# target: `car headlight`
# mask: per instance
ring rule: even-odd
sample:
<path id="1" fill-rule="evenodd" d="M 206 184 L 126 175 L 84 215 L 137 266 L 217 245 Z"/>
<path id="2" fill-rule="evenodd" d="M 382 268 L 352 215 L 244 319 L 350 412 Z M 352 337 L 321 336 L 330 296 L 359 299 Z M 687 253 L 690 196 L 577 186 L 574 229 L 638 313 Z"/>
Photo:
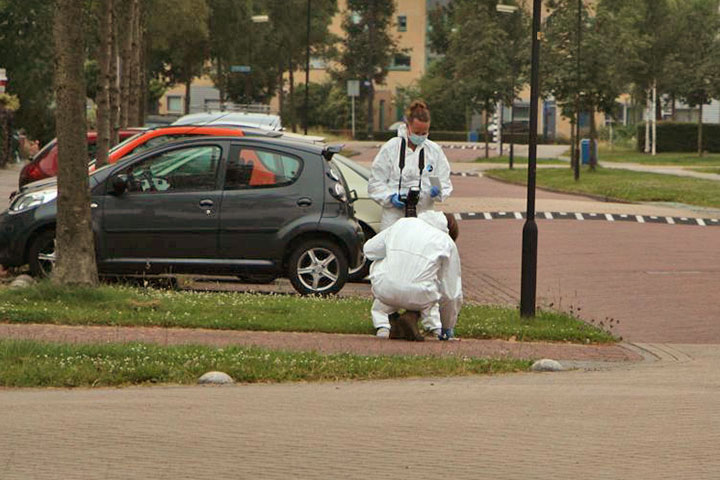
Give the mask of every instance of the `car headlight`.
<path id="1" fill-rule="evenodd" d="M 347 202 L 347 193 L 344 187 L 341 183 L 337 182 L 339 183 L 335 183 L 334 187 L 330 187 L 330 193 L 337 199 L 343 202 Z"/>
<path id="2" fill-rule="evenodd" d="M 15 214 L 23 212 L 54 200 L 57 196 L 57 189 L 50 189 L 24 194 L 19 196 L 13 200 L 9 208 L 9 214 Z"/>

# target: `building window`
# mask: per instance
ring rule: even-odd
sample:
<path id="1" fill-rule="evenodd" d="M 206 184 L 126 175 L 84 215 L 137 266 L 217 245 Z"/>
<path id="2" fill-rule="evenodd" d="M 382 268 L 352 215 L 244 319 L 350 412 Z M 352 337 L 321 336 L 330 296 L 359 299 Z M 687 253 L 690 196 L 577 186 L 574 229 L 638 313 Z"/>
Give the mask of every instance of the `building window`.
<path id="1" fill-rule="evenodd" d="M 313 69 L 325 69 L 327 68 L 327 64 L 326 60 L 322 57 L 316 56 L 311 56 L 310 59 L 310 68 Z"/>
<path id="2" fill-rule="evenodd" d="M 389 68 L 391 70 L 411 70 L 411 58 L 408 54 L 399 53 L 394 56 L 392 63 Z"/>
<path id="3" fill-rule="evenodd" d="M 403 15 L 397 17 L 397 24 L 398 30 L 399 32 L 403 32 L 407 31 L 407 16 Z"/>
<path id="4" fill-rule="evenodd" d="M 183 111 L 182 96 L 167 96 L 167 109 L 169 113 L 182 113 Z"/>

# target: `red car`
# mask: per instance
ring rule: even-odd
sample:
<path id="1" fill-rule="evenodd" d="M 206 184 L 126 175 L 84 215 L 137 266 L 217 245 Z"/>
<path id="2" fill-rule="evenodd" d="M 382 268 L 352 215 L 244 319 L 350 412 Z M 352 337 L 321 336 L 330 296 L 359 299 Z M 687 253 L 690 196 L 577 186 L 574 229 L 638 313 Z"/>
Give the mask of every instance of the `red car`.
<path id="1" fill-rule="evenodd" d="M 237 127 L 219 126 L 190 126 L 166 126 L 147 130 L 137 129 L 131 129 L 125 130 L 124 140 L 109 151 L 108 163 L 115 163 L 120 159 L 143 151 L 171 141 L 205 135 L 212 136 L 240 136 L 256 134 L 266 136 L 273 133 L 254 129 L 242 129 Z M 39 180 L 57 175 L 57 153 L 56 140 L 44 147 L 22 171 L 20 177 L 20 186 L 30 182 Z M 254 185 L 260 185 L 274 182 L 274 175 L 268 171 L 263 171 L 261 162 L 254 162 L 250 159 L 240 158 L 241 163 L 250 162 L 256 164 L 250 182 Z M 46 150 L 53 152 L 53 161 L 44 161 L 40 159 L 40 164 L 35 166 L 36 162 Z M 95 146 L 96 132 L 88 132 L 88 142 Z M 91 158 L 95 158 L 95 148 L 89 148 Z M 91 161 L 90 170 L 94 170 L 94 165 Z"/>
<path id="2" fill-rule="evenodd" d="M 55 176 L 57 175 L 58 167 L 58 158 L 57 139 L 53 139 L 42 148 L 20 172 L 19 181 L 19 187 L 32 182 Z M 88 154 L 90 161 L 95 157 L 97 137 L 97 133 L 93 131 L 87 131 L 88 150 Z M 131 128 L 119 131 L 119 137 L 121 142 L 137 134 L 144 130 L 139 128 Z"/>

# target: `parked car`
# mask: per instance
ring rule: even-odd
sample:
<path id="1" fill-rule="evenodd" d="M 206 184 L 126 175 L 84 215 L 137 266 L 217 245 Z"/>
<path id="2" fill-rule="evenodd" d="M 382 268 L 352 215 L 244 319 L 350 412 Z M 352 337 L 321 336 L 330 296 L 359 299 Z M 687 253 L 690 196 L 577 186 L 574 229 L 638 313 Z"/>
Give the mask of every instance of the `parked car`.
<path id="1" fill-rule="evenodd" d="M 204 135 L 219 136 L 241 136 L 245 135 L 278 136 L 282 134 L 251 128 L 240 129 L 236 127 L 202 126 L 167 126 L 150 129 L 133 129 L 123 130 L 121 136 L 122 141 L 110 150 L 107 163 L 113 163 L 124 157 L 132 155 L 168 142 Z M 35 163 L 35 159 L 23 169 L 20 175 L 20 187 L 28 183 L 56 176 L 58 169 L 56 140 L 43 149 L 52 147 L 52 153 L 46 157 L 50 160 L 39 160 L 38 169 L 29 166 Z M 89 146 L 90 168 L 92 171 L 94 167 L 96 132 L 88 132 Z M 41 150 L 35 158 L 43 154 Z"/>
<path id="2" fill-rule="evenodd" d="M 98 268 L 102 274 L 184 273 L 287 276 L 300 294 L 329 294 L 338 292 L 347 280 L 349 264 L 357 264 L 364 238 L 362 228 L 353 215 L 353 196 L 340 172 L 331 159 L 337 148 L 258 137 L 202 137 L 165 144 L 98 169 L 90 175 L 91 202 Z M 55 260 L 56 182 L 32 184 L 24 187 L 12 198 L 9 209 L 0 214 L 0 263 L 9 266 L 29 265 L 33 275 L 41 276 L 50 274 Z M 274 182 L 256 181 L 253 172 L 258 167 L 273 173 Z"/>
<path id="3" fill-rule="evenodd" d="M 47 178 L 56 176 L 58 169 L 58 162 L 57 139 L 53 139 L 42 148 L 22 169 L 19 176 L 19 188 L 29 183 Z M 87 131 L 88 151 L 89 160 L 94 159 L 96 151 L 97 133 L 93 131 Z M 120 130 L 119 134 L 120 142 L 134 136 L 144 129 L 139 128 L 131 128 Z"/>
<path id="4" fill-rule="evenodd" d="M 174 122 L 173 125 L 179 126 L 184 125 L 229 125 L 264 128 L 270 130 L 279 131 L 283 130 L 280 115 L 244 112 L 233 112 L 213 111 L 211 112 L 204 112 L 185 115 Z"/>

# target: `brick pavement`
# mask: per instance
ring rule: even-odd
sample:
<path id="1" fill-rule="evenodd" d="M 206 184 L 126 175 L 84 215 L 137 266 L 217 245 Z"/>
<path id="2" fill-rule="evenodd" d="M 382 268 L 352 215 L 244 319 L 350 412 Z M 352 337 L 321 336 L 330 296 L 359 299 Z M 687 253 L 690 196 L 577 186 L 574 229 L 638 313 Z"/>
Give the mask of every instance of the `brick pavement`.
<path id="1" fill-rule="evenodd" d="M 675 346 L 680 361 L 666 359 L 592 371 L 436 379 L 215 387 L 168 387 L 109 389 L 0 390 L 0 476 L 3 480 L 48 479 L 226 479 L 249 478 L 278 479 L 376 478 L 529 479 L 717 479 L 720 468 L 717 446 L 720 442 L 720 377 L 715 372 L 720 359 L 719 346 Z"/>

